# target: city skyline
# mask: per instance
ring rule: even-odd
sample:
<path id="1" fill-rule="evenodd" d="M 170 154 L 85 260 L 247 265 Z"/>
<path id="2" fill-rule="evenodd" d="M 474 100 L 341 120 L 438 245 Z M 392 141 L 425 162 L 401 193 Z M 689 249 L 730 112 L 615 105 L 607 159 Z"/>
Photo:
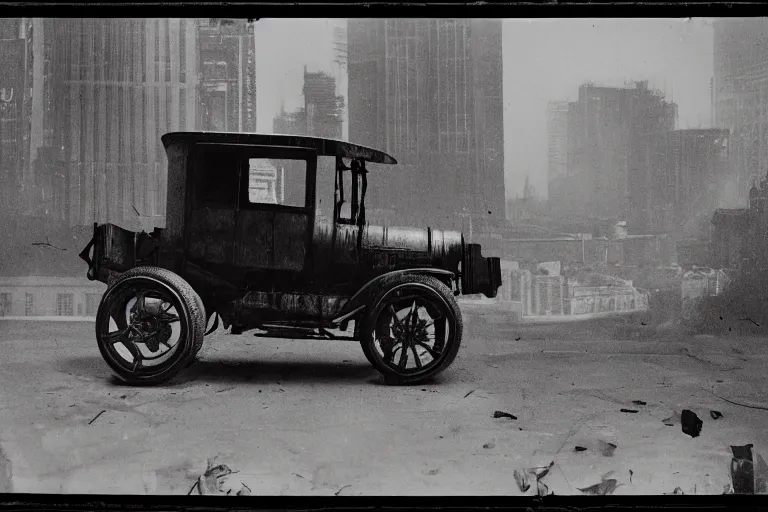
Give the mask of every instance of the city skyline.
<path id="1" fill-rule="evenodd" d="M 546 109 L 548 101 L 576 100 L 579 86 L 588 80 L 605 86 L 622 86 L 628 82 L 648 80 L 650 88 L 659 90 L 679 106 L 678 128 L 712 127 L 710 86 L 713 75 L 712 32 L 711 21 L 705 18 L 685 19 L 505 19 L 503 25 L 505 168 L 506 198 L 512 198 L 522 194 L 526 175 L 530 176 L 531 185 L 545 198 L 547 189 L 547 154 Z M 333 27 L 339 20 L 271 19 L 259 21 L 256 27 L 257 40 L 271 41 L 269 46 L 257 46 L 257 66 L 270 67 L 269 79 L 263 75 L 258 78 L 258 110 L 267 117 L 258 116 L 258 131 L 270 131 L 272 118 L 279 113 L 281 100 L 289 111 L 301 104 L 301 75 L 305 64 L 312 70 L 334 73 L 333 54 Z M 292 39 L 288 27 L 299 28 L 305 37 Z M 276 45 L 284 48 L 278 57 L 267 49 Z M 340 84 L 341 94 L 347 96 L 344 84 Z"/>

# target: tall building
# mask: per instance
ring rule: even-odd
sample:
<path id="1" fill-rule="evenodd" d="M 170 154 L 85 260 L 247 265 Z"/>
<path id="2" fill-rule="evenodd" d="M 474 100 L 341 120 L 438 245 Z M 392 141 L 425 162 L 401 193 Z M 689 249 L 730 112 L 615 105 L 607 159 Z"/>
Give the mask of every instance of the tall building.
<path id="1" fill-rule="evenodd" d="M 303 91 L 304 106 L 294 112 L 288 113 L 283 106 L 279 115 L 273 119 L 273 132 L 292 135 L 304 135 L 335 139 L 343 139 L 343 114 L 344 98 L 337 94 L 336 82 L 334 77 L 323 72 L 308 72 L 305 67 Z M 317 178 L 317 185 L 318 205 L 325 207 L 330 201 L 333 196 L 335 162 L 329 162 L 326 158 L 321 158 L 318 163 Z M 329 214 L 327 208 L 323 208 L 323 214 Z"/>
<path id="2" fill-rule="evenodd" d="M 549 102 L 547 110 L 548 165 L 548 181 L 556 180 L 567 176 L 568 126 L 568 118 L 569 102 L 559 102 Z"/>
<path id="3" fill-rule="evenodd" d="M 401 165 L 371 174 L 368 196 L 369 214 L 373 222 L 379 214 L 385 222 L 429 223 L 447 227 L 461 227 L 466 216 L 474 216 L 476 229 L 486 222 L 502 222 L 505 216 L 503 145 L 502 58 L 502 26 L 499 20 L 376 19 L 372 20 L 350 20 L 348 24 L 349 112 L 350 141 L 383 149 L 392 154 Z"/>
<path id="4" fill-rule="evenodd" d="M 768 50 L 768 18 L 764 17 L 748 18 L 729 18 L 716 20 L 714 24 L 714 69 L 713 94 L 715 126 L 730 130 L 730 153 L 731 163 L 737 175 L 741 201 L 746 204 L 750 187 L 757 177 L 763 177 L 768 166 Z"/>
<path id="5" fill-rule="evenodd" d="M 252 129 L 255 125 L 253 37 L 247 37 L 248 28 L 244 21 L 211 23 L 207 20 L 185 19 L 34 19 L 35 59 L 32 88 L 32 134 L 30 146 L 39 191 L 33 202 L 39 205 L 37 215 L 50 215 L 72 226 L 88 225 L 94 222 L 112 222 L 133 229 L 164 225 L 166 190 L 166 157 L 160 138 L 163 133 L 176 130 L 215 129 L 231 130 Z"/>
<path id="6" fill-rule="evenodd" d="M 29 110 L 30 102 L 29 85 L 31 81 L 31 28 L 30 20 L 26 18 L 6 18 L 0 20 L 0 92 L 0 215 L 7 215 L 17 211 L 24 206 L 20 200 L 29 184 L 29 150 L 30 120 Z"/>
<path id="7" fill-rule="evenodd" d="M 201 76 L 200 87 L 200 130 L 225 131 L 256 132 L 255 41 L 253 35 L 253 25 L 242 20 L 204 19 L 198 21 L 198 46 Z"/>
<path id="8" fill-rule="evenodd" d="M 590 84 L 580 86 L 578 101 L 569 104 L 567 135 L 567 177 L 551 182 L 549 198 L 552 209 L 568 216 L 593 221 L 608 219 L 627 221 L 630 232 L 645 233 L 651 229 L 655 197 L 653 193 L 654 182 L 663 174 L 666 143 L 669 132 L 675 128 L 677 116 L 676 104 L 665 101 L 660 93 L 648 89 L 646 82 L 637 82 L 634 87 L 600 87 Z"/>
<path id="9" fill-rule="evenodd" d="M 729 196 L 736 195 L 737 191 L 729 189 L 735 180 L 731 180 L 732 176 L 728 160 L 729 142 L 729 131 L 722 129 L 684 129 L 671 132 L 667 158 L 668 166 L 666 179 L 661 179 L 654 183 L 656 196 L 663 199 L 657 202 L 657 206 L 668 205 L 673 212 L 673 217 L 665 219 L 656 218 L 655 226 L 657 230 L 692 237 L 700 235 L 699 226 L 709 223 L 713 210 L 727 206 Z"/>

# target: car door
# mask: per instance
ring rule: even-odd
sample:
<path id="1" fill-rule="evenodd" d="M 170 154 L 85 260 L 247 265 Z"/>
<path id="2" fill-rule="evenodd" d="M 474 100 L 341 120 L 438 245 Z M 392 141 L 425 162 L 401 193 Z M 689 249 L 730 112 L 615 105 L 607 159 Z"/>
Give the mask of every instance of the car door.
<path id="1" fill-rule="evenodd" d="M 315 182 L 317 154 L 312 149 L 263 146 L 250 146 L 240 152 L 240 178 L 235 223 L 233 251 L 233 266 L 240 273 L 244 284 L 260 288 L 271 287 L 275 289 L 294 288 L 298 279 L 306 276 L 311 269 L 312 228 L 314 224 L 315 208 Z"/>
<path id="2" fill-rule="evenodd" d="M 189 261 L 222 275 L 227 274 L 233 262 L 233 244 L 235 228 L 239 180 L 239 157 L 225 146 L 218 144 L 197 144 L 194 151 L 195 165 L 192 207 L 185 224 L 186 236 L 186 254 Z"/>

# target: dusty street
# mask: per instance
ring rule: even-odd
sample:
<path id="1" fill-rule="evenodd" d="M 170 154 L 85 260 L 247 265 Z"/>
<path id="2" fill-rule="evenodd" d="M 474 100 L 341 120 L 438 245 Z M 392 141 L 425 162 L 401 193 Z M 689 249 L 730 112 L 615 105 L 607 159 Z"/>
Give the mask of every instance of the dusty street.
<path id="1" fill-rule="evenodd" d="M 236 476 L 257 494 L 324 495 L 520 495 L 512 471 L 556 462 L 544 481 L 555 494 L 578 494 L 608 473 L 619 482 L 614 494 L 662 494 L 679 487 L 686 493 L 720 494 L 729 482 L 730 446 L 751 443 L 764 455 L 768 446 L 768 412 L 734 405 L 714 395 L 753 405 L 765 404 L 768 350 L 763 338 L 660 336 L 618 320 L 516 327 L 469 314 L 463 347 L 455 364 L 434 383 L 412 387 L 384 387 L 356 344 L 344 342 L 273 340 L 217 333 L 207 338 L 201 361 L 185 372 L 177 386 L 161 388 L 133 388 L 117 385 L 95 346 L 92 323 L 0 321 L 0 430 L 2 475 L 10 475 L 14 492 L 187 494 L 211 456 L 241 472 Z M 693 438 L 683 433 L 678 419 L 671 427 L 661 421 L 685 409 L 693 410 L 704 422 L 700 437 Z M 518 419 L 494 418 L 494 411 L 509 412 Z M 617 446 L 611 455 L 603 453 L 606 442 Z M 724 417 L 713 421 L 709 410 L 721 411 Z"/>

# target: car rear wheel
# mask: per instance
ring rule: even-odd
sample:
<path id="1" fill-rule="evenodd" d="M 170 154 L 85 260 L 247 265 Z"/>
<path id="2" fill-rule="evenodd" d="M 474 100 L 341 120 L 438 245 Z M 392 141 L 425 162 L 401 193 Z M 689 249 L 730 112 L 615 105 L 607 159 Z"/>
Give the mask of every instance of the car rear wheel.
<path id="1" fill-rule="evenodd" d="M 205 314 L 198 296 L 188 283 L 178 275 L 168 270 L 156 267 L 137 267 L 122 274 L 110 284 L 101 301 L 96 320 L 96 334 L 98 346 L 102 356 L 115 373 L 125 382 L 135 385 L 146 385 L 159 384 L 169 381 L 188 365 L 202 346 L 205 329 Z"/>
<path id="2" fill-rule="evenodd" d="M 450 289 L 431 275 L 397 275 L 378 293 L 365 317 L 361 343 L 365 356 L 383 376 L 387 384 L 416 384 L 432 378 L 446 369 L 454 360 L 460 347 L 463 333 L 462 317 L 457 303 Z"/>

